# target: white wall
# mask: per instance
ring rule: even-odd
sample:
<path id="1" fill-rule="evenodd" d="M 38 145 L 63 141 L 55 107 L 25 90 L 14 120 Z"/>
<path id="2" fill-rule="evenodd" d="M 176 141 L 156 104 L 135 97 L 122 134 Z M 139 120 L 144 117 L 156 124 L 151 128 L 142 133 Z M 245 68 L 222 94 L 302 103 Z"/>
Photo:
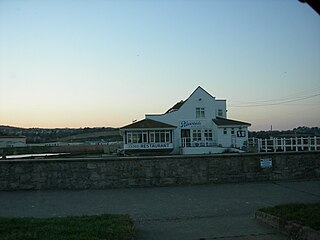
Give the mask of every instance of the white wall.
<path id="1" fill-rule="evenodd" d="M 237 136 L 237 132 L 240 128 L 240 126 L 226 126 L 224 127 L 222 126 L 217 128 L 217 131 L 219 135 L 218 141 L 218 145 L 220 145 L 224 147 L 232 147 L 233 143 L 234 144 L 236 145 L 234 147 L 238 148 L 242 148 L 244 144 L 248 139 L 248 127 L 246 126 L 241 126 L 241 130 L 244 131 L 245 131 L 245 137 L 239 137 Z M 234 131 L 235 134 L 232 136 L 231 131 L 233 127 Z M 224 134 L 224 128 L 228 129 L 227 130 L 227 134 Z M 234 138 L 234 142 L 233 140 Z"/>
<path id="2" fill-rule="evenodd" d="M 216 116 L 218 116 L 218 110 L 221 109 L 222 109 L 222 116 L 220 117 L 225 118 L 227 118 L 226 102 L 226 100 L 217 100 L 215 101 L 216 109 Z"/>
<path id="3" fill-rule="evenodd" d="M 10 147 L 22 147 L 26 146 L 26 138 L 23 137 L 19 138 L 21 137 L 14 138 L 16 137 L 2 137 L 4 138 L 0 138 L 0 146 L 1 148 Z"/>

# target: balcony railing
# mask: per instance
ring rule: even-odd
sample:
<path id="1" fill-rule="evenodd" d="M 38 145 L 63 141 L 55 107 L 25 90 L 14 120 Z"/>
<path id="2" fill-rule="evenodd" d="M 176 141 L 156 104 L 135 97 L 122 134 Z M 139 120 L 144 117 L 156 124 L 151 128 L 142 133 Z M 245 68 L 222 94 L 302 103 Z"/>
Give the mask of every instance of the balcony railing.
<path id="1" fill-rule="evenodd" d="M 217 146 L 216 142 L 213 140 L 209 140 L 205 139 L 201 140 L 194 140 L 190 138 L 186 137 L 181 139 L 181 147 L 185 148 L 188 147 L 212 147 Z"/>

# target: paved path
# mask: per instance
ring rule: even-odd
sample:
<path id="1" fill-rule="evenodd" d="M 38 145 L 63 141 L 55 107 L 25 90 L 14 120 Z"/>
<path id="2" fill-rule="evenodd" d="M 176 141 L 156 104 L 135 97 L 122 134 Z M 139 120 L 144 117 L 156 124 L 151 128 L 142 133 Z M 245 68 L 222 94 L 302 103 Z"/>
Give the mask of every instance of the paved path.
<path id="1" fill-rule="evenodd" d="M 34 191 L 0 192 L 0 216 L 28 216 L 43 217 L 73 215 L 112 213 L 129 213 L 134 220 L 137 231 L 136 239 L 141 240 L 173 239 L 194 240 L 207 239 L 205 240 L 221 239 L 225 240 L 262 239 L 269 240 L 274 239 L 285 240 L 286 236 L 254 219 L 254 212 L 259 208 L 287 202 L 320 202 L 320 181 L 300 181 L 298 182 L 256 183 L 238 184 L 228 184 L 193 186 L 152 188 L 118 189 L 72 191 Z"/>

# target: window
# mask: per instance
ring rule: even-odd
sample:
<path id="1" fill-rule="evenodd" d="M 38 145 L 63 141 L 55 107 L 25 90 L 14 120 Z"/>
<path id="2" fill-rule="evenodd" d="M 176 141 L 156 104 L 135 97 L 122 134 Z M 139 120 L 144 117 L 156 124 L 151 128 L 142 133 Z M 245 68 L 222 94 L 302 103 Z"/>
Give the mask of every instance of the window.
<path id="1" fill-rule="evenodd" d="M 234 128 L 231 128 L 231 134 L 234 135 L 235 133 Z"/>
<path id="2" fill-rule="evenodd" d="M 165 132 L 164 131 L 160 131 L 160 142 L 166 142 L 165 136 Z"/>
<path id="3" fill-rule="evenodd" d="M 127 142 L 128 144 L 132 143 L 132 132 L 127 132 Z"/>
<path id="4" fill-rule="evenodd" d="M 223 116 L 223 112 L 222 109 L 218 109 L 218 116 L 221 117 Z"/>
<path id="5" fill-rule="evenodd" d="M 213 136 L 212 131 L 211 129 L 205 129 L 204 132 L 204 136 L 206 141 L 212 141 L 213 140 Z"/>
<path id="6" fill-rule="evenodd" d="M 197 107 L 196 110 L 196 118 L 205 118 L 205 108 Z"/>
<path id="7" fill-rule="evenodd" d="M 155 142 L 160 142 L 160 136 L 159 131 L 155 131 Z"/>
<path id="8" fill-rule="evenodd" d="M 149 135 L 150 143 L 155 143 L 162 142 L 171 143 L 171 131 L 169 130 L 156 130 L 154 131 L 150 131 Z"/>
<path id="9" fill-rule="evenodd" d="M 225 134 L 226 136 L 227 132 L 227 128 L 224 128 L 223 130 L 223 134 Z"/>
<path id="10" fill-rule="evenodd" d="M 127 142 L 128 144 L 135 143 L 147 143 L 148 141 L 148 132 L 146 131 L 128 131 L 127 134 Z"/>
<path id="11" fill-rule="evenodd" d="M 201 131 L 199 128 L 198 130 L 194 130 L 192 131 L 192 135 L 193 141 L 201 141 Z"/>
<path id="12" fill-rule="evenodd" d="M 165 136 L 166 142 L 171 142 L 171 136 L 170 131 L 165 131 Z"/>
<path id="13" fill-rule="evenodd" d="M 142 141 L 143 143 L 147 143 L 148 141 L 148 132 L 144 131 L 143 133 L 142 131 Z"/>
<path id="14" fill-rule="evenodd" d="M 155 131 L 150 131 L 149 136 L 150 143 L 154 143 L 155 141 Z"/>

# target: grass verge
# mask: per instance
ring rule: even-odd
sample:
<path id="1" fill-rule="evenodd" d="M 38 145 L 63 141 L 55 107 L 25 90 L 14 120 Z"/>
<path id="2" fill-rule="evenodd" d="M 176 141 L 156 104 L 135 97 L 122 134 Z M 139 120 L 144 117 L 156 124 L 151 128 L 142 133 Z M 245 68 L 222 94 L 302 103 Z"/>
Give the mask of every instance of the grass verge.
<path id="1" fill-rule="evenodd" d="M 0 240 L 38 240 L 42 239 L 51 240 L 126 240 L 131 240 L 133 237 L 133 223 L 128 215 L 99 215 L 95 216 L 65 217 L 43 218 L 16 218 L 0 217 Z"/>
<path id="2" fill-rule="evenodd" d="M 280 205 L 272 207 L 264 208 L 260 209 L 260 211 L 273 215 L 280 217 L 288 221 L 292 221 L 302 225 L 310 227 L 316 230 L 320 230 L 320 203 L 310 204 L 295 203 L 293 204 L 288 204 Z"/>

